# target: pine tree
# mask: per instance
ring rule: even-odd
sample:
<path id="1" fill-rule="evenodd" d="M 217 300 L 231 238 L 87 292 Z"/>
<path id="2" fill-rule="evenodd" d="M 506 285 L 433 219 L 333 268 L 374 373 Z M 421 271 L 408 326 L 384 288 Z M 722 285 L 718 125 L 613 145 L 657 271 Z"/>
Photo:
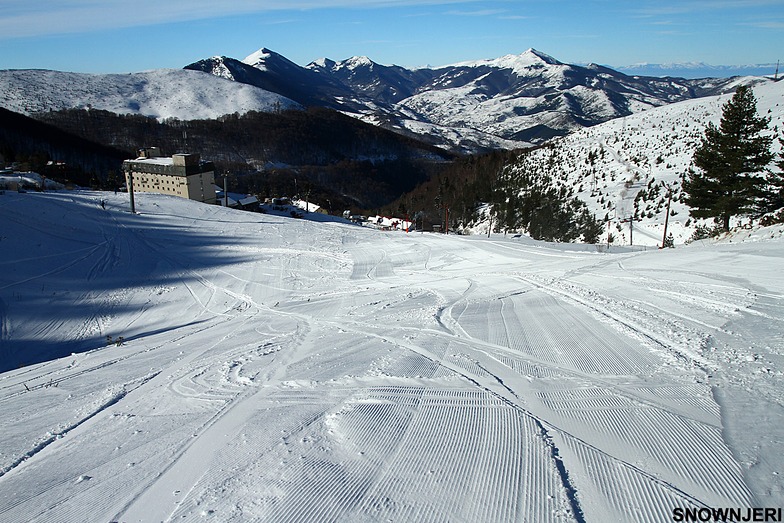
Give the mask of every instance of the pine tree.
<path id="1" fill-rule="evenodd" d="M 595 244 L 599 243 L 601 235 L 604 231 L 604 222 L 597 220 L 593 214 L 592 215 L 588 209 L 582 209 L 579 220 L 580 229 L 582 233 L 584 243 Z"/>
<path id="2" fill-rule="evenodd" d="M 784 208 L 784 138 L 778 138 L 782 148 L 781 156 L 777 164 L 780 172 L 769 172 L 767 180 L 768 184 L 764 196 L 764 205 L 763 212 L 773 212 L 778 210 Z"/>
<path id="3" fill-rule="evenodd" d="M 687 194 L 686 203 L 691 207 L 690 215 L 697 218 L 715 218 L 726 232 L 732 216 L 759 212 L 764 196 L 766 183 L 765 170 L 774 157 L 771 151 L 772 137 L 762 136 L 761 132 L 767 129 L 769 118 L 759 117 L 756 112 L 756 100 L 749 86 L 739 86 L 732 99 L 723 106 L 723 112 L 719 127 L 709 122 L 702 142 L 693 155 L 693 163 L 698 171 L 690 170 L 685 177 L 683 188 Z"/>

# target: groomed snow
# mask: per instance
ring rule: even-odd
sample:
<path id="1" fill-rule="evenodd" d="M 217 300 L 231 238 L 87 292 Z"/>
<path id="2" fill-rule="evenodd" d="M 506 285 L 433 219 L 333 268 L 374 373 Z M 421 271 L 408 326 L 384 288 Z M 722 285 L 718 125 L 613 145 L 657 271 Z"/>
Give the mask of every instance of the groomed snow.
<path id="1" fill-rule="evenodd" d="M 608 521 L 671 522 L 675 507 L 781 507 L 784 502 L 783 458 L 784 248 L 780 227 L 750 231 L 730 242 L 640 252 L 575 245 L 555 246 L 518 238 L 384 232 L 338 223 L 321 223 L 236 211 L 160 195 L 137 194 L 137 215 L 129 214 L 126 194 L 86 192 L 8 193 L 0 196 L 0 335 L 0 521 Z"/>

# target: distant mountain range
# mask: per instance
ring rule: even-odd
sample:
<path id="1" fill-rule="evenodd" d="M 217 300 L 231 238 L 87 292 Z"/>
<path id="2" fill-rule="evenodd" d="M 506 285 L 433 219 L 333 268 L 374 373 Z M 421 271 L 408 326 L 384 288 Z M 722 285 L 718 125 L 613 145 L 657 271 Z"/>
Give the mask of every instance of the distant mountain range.
<path id="1" fill-rule="evenodd" d="M 355 57 L 338 62 L 324 58 L 302 67 L 273 51 L 263 48 L 242 60 L 222 56 L 207 58 L 186 66 L 183 70 L 163 70 L 123 75 L 93 75 L 47 71 L 0 71 L 0 106 L 26 114 L 63 108 L 82 107 L 167 118 L 190 119 L 214 118 L 226 114 L 318 106 L 334 109 L 364 121 L 462 154 L 527 146 L 623 116 L 680 101 L 730 92 L 741 82 L 754 84 L 772 81 L 761 77 L 691 79 L 632 75 L 599 65 L 568 65 L 534 49 L 514 55 L 435 68 L 412 69 L 378 64 L 366 57 Z"/>
<path id="2" fill-rule="evenodd" d="M 304 105 L 320 104 L 337 109 L 398 132 L 415 135 L 440 145 L 447 144 L 466 151 L 488 148 L 506 148 L 540 142 L 582 128 L 654 107 L 698 97 L 716 95 L 733 90 L 738 82 L 737 78 L 688 79 L 672 77 L 633 76 L 598 65 L 569 65 L 534 49 L 496 59 L 461 63 L 437 68 L 412 69 L 378 64 L 366 57 L 355 57 L 339 62 L 323 58 L 302 68 L 271 50 L 263 48 L 241 61 L 226 57 L 212 57 L 185 67 L 270 90 Z"/>
<path id="3" fill-rule="evenodd" d="M 700 62 L 691 62 L 687 63 L 672 63 L 664 64 L 642 63 L 614 68 L 619 71 L 629 75 L 652 76 L 660 77 L 669 76 L 687 78 L 712 78 L 742 76 L 775 76 L 779 66 L 775 63 L 747 65 L 710 65 Z"/>

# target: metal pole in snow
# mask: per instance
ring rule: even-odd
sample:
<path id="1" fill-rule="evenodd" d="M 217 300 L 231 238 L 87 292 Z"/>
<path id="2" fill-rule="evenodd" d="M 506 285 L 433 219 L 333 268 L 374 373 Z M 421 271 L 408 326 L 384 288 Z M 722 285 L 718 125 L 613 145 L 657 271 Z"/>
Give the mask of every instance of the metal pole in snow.
<path id="1" fill-rule="evenodd" d="M 129 169 L 128 174 L 128 189 L 130 197 L 130 209 L 132 214 L 136 214 L 135 207 L 134 195 L 133 182 L 133 171 Z"/>
<path id="2" fill-rule="evenodd" d="M 229 205 L 228 202 L 227 181 L 228 175 L 229 174 L 224 175 L 224 207 L 228 208 Z"/>
<path id="3" fill-rule="evenodd" d="M 627 222 L 629 223 L 630 231 L 629 229 L 630 235 L 630 244 L 628 245 L 632 246 L 633 244 L 633 228 L 634 216 L 632 215 L 620 221 L 623 223 Z"/>
<path id="4" fill-rule="evenodd" d="M 672 188 L 668 192 L 668 200 L 666 208 L 666 212 L 664 228 L 663 237 L 660 249 L 663 249 L 665 245 L 667 235 L 668 223 L 670 212 L 670 208 L 672 196 Z"/>

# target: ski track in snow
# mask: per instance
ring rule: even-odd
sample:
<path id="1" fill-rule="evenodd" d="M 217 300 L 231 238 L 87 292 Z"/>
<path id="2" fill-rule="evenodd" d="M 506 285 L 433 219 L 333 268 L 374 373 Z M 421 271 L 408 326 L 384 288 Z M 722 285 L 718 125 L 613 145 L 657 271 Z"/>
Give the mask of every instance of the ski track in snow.
<path id="1" fill-rule="evenodd" d="M 4 194 L 0 211 L 5 224 L 0 291 L 3 357 L 20 364 L 36 349 L 49 355 L 41 362 L 1 372 L 0 519 L 11 521 L 640 521 L 670 521 L 673 507 L 779 506 L 783 499 L 779 456 L 759 454 L 775 449 L 781 413 L 782 300 L 784 285 L 775 271 L 760 264 L 744 273 L 735 260 L 754 261 L 759 248 L 735 246 L 624 254 L 585 252 L 514 240 L 381 233 L 353 226 L 247 214 L 161 196 L 141 195 L 137 217 L 126 213 L 123 195 L 105 195 L 107 211 L 99 208 L 97 193 Z M 767 412 L 754 434 L 737 430 L 745 413 Z M 741 412 L 736 406 L 747 391 L 757 391 L 757 403 Z M 765 257 L 781 257 L 782 242 L 774 241 Z M 122 345 L 107 345 L 106 336 L 124 337 Z"/>

